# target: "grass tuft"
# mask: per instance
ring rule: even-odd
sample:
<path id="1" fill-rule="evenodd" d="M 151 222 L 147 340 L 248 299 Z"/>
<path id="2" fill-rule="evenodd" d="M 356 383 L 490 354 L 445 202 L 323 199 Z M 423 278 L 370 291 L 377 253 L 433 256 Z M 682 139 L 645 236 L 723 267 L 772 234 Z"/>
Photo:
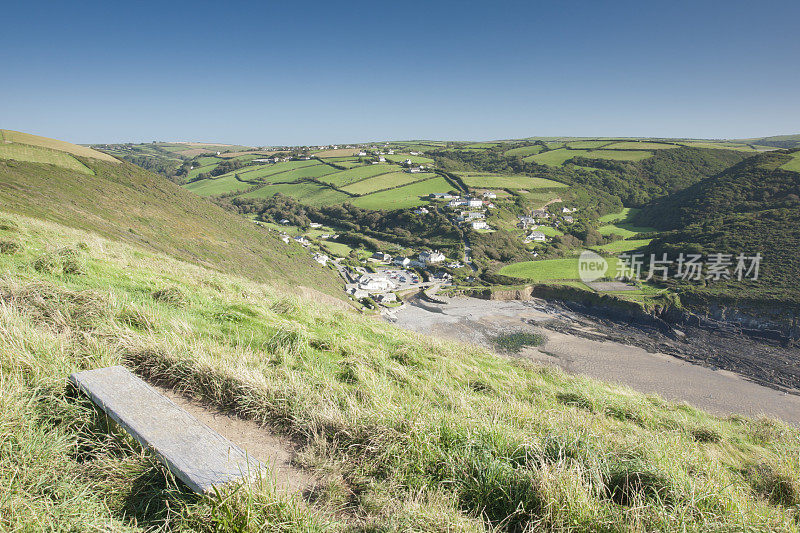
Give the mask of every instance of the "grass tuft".
<path id="1" fill-rule="evenodd" d="M 155 301 L 181 308 L 185 308 L 188 302 L 186 295 L 179 287 L 168 287 L 167 288 L 159 289 L 152 292 L 151 296 Z"/>
<path id="2" fill-rule="evenodd" d="M 16 240 L 4 239 L 0 239 L 0 254 L 9 255 L 15 254 L 20 251 L 22 247 L 20 243 Z"/>
<path id="3" fill-rule="evenodd" d="M 766 463 L 750 464 L 744 471 L 743 475 L 755 492 L 765 498 L 774 505 L 782 505 L 788 507 L 800 505 L 800 481 L 794 476 L 778 470 L 776 467 Z"/>

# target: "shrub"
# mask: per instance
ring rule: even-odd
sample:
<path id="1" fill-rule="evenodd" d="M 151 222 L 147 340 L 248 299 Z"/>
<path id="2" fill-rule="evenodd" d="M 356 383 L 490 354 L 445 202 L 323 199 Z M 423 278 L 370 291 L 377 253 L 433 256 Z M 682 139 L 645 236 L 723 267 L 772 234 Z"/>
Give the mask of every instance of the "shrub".
<path id="1" fill-rule="evenodd" d="M 507 353 L 518 353 L 524 348 L 532 346 L 540 346 L 545 340 L 543 335 L 526 332 L 513 332 L 500 334 L 495 337 L 493 341 L 498 350 Z"/>
<path id="2" fill-rule="evenodd" d="M 17 253 L 22 248 L 19 242 L 12 240 L 0 240 L 0 254 L 4 254 L 9 255 Z"/>
<path id="3" fill-rule="evenodd" d="M 151 293 L 151 297 L 156 301 L 178 307 L 186 307 L 187 301 L 185 294 L 178 287 L 167 287 L 169 288 L 159 289 Z"/>
<path id="4" fill-rule="evenodd" d="M 668 502 L 674 499 L 671 480 L 668 475 L 640 459 L 626 459 L 610 467 L 605 476 L 606 494 L 613 501 L 621 505 L 629 506 L 642 499 L 653 499 L 664 502 Z"/>
<path id="5" fill-rule="evenodd" d="M 771 465 L 764 463 L 749 465 L 742 473 L 754 491 L 764 497 L 772 504 L 788 506 L 800 505 L 800 482 L 792 476 L 777 470 Z"/>
<path id="6" fill-rule="evenodd" d="M 65 247 L 43 254 L 35 259 L 32 264 L 33 268 L 38 272 L 51 274 L 84 275 L 86 272 L 86 260 L 81 250 L 77 247 Z"/>

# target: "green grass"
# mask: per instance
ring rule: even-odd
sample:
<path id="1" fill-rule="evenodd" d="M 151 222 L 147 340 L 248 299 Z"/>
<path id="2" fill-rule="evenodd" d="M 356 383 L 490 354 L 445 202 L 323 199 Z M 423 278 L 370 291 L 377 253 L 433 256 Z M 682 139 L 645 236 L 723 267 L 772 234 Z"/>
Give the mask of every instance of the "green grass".
<path id="1" fill-rule="evenodd" d="M 394 187 L 398 187 L 434 177 L 436 175 L 432 173 L 420 173 L 394 172 L 393 173 L 385 174 L 357 182 L 347 186 L 343 187 L 343 190 L 355 194 L 360 194 L 364 195 L 381 190 Z"/>
<path id="2" fill-rule="evenodd" d="M 634 208 L 623 208 L 622 212 L 602 216 L 599 220 L 602 225 L 597 229 L 602 235 L 617 234 L 624 238 L 628 238 L 640 233 L 647 233 L 656 231 L 655 228 L 644 226 L 637 226 L 630 221 L 639 210 Z"/>
<path id="3" fill-rule="evenodd" d="M 366 209 L 383 210 L 392 210 L 419 206 L 428 203 L 425 197 L 435 192 L 449 192 L 453 187 L 449 182 L 440 176 L 429 180 L 422 181 L 396 189 L 380 192 L 351 200 L 352 205 Z"/>
<path id="4" fill-rule="evenodd" d="M 92 174 L 92 171 L 85 165 L 73 157 L 68 153 L 40 147 L 14 143 L 10 144 L 0 142 L 0 159 L 10 159 L 35 163 L 42 163 L 56 165 L 67 169 L 85 174 Z"/>
<path id="5" fill-rule="evenodd" d="M 196 181 L 183 186 L 189 191 L 200 196 L 213 196 L 247 190 L 255 185 L 243 182 L 236 179 L 234 175 L 226 175 L 216 178 Z"/>
<path id="6" fill-rule="evenodd" d="M 632 151 L 596 150 L 569 150 L 561 148 L 525 158 L 526 161 L 534 161 L 541 164 L 552 166 L 561 166 L 568 160 L 574 157 L 583 157 L 595 159 L 608 159 L 626 161 L 638 161 L 653 156 L 652 152 L 646 151 Z"/>
<path id="7" fill-rule="evenodd" d="M 494 188 L 525 189 L 530 190 L 544 188 L 564 188 L 569 186 L 562 183 L 547 179 L 525 176 L 508 176 L 481 174 L 476 175 L 472 174 L 465 174 L 462 178 L 467 186 L 475 188 Z"/>
<path id="8" fill-rule="evenodd" d="M 630 150 L 654 150 L 678 148 L 678 145 L 674 144 L 645 141 L 626 141 L 624 142 L 613 143 L 603 148 L 607 150 L 621 149 Z"/>
<path id="9" fill-rule="evenodd" d="M 321 246 L 329 252 L 330 254 L 341 257 L 347 257 L 353 249 L 349 246 L 345 244 L 334 241 L 326 241 L 321 241 Z"/>
<path id="10" fill-rule="evenodd" d="M 796 507 L 800 502 L 800 433 L 775 421 L 715 417 L 691 407 L 520 360 L 493 355 L 482 348 L 420 336 L 368 317 L 307 300 L 274 287 L 188 264 L 79 231 L 12 215 L 23 251 L 0 257 L 0 426 L 4 440 L 0 452 L 0 530 L 317 531 L 436 531 L 440 532 L 537 531 L 796 531 Z M 122 363 L 135 372 L 187 393 L 210 407 L 234 412 L 299 444 L 297 463 L 319 478 L 322 487 L 310 498 L 280 494 L 263 485 L 240 486 L 202 499 L 189 493 L 148 453 L 110 429 L 89 403 L 68 393 L 64 384 L 68 373 Z M 74 249 L 86 266 L 82 273 L 37 270 L 32 266 L 44 252 Z"/>
<path id="11" fill-rule="evenodd" d="M 634 239 L 630 240 L 620 240 L 597 247 L 607 253 L 618 254 L 618 253 L 627 252 L 643 247 L 650 243 L 653 239 Z"/>
<path id="12" fill-rule="evenodd" d="M 576 141 L 568 142 L 567 146 L 574 149 L 592 149 L 609 144 L 611 142 L 607 140 L 585 140 L 583 141 Z"/>
<path id="13" fill-rule="evenodd" d="M 122 162 L 112 163 L 86 158 L 86 163 L 95 175 L 86 175 L 55 166 L 0 161 L 0 209 L 30 216 L 42 217 L 68 226 L 95 232 L 112 239 L 135 244 L 149 250 L 167 254 L 221 271 L 262 281 L 272 279 L 295 285 L 312 286 L 321 291 L 341 297 L 341 283 L 338 275 L 313 263 L 304 250 L 288 251 L 277 237 L 240 216 L 233 214 L 169 181 L 129 163 Z"/>
<path id="14" fill-rule="evenodd" d="M 244 198 L 268 198 L 273 196 L 279 192 L 285 195 L 294 197 L 299 201 L 305 204 L 313 206 L 340 204 L 348 201 L 352 198 L 345 194 L 325 186 L 309 182 L 305 182 L 294 184 L 277 184 L 267 185 L 241 196 Z"/>
<path id="15" fill-rule="evenodd" d="M 407 154 L 395 154 L 393 155 L 385 155 L 385 159 L 392 162 L 397 163 L 402 163 L 409 159 L 413 164 L 420 165 L 433 165 L 433 159 L 422 156 L 414 156 Z"/>
<path id="16" fill-rule="evenodd" d="M 780 168 L 791 171 L 800 172 L 800 151 L 791 154 L 793 158 L 792 160 L 782 165 Z"/>
<path id="17" fill-rule="evenodd" d="M 537 154 L 542 151 L 542 146 L 538 145 L 534 145 L 530 146 L 526 146 L 517 148 L 510 149 L 504 152 L 504 156 L 516 156 L 525 157 Z"/>
<path id="18" fill-rule="evenodd" d="M 566 258 L 520 262 L 504 266 L 499 272 L 502 275 L 533 281 L 542 282 L 561 280 L 576 280 L 580 279 L 578 267 L 578 256 Z M 606 258 L 609 267 L 607 271 L 607 276 L 614 277 L 616 270 L 617 259 L 613 257 Z"/>
<path id="19" fill-rule="evenodd" d="M 111 163 L 118 163 L 119 161 L 114 157 L 97 150 L 63 141 L 11 130 L 0 130 L 0 145 L 4 142 L 16 143 L 64 152 L 76 156 L 102 160 Z"/>
<path id="20" fill-rule="evenodd" d="M 340 187 L 381 174 L 401 171 L 400 167 L 395 165 L 377 164 L 379 165 L 370 165 L 353 168 L 345 171 L 341 171 L 325 176 L 321 181 Z"/>

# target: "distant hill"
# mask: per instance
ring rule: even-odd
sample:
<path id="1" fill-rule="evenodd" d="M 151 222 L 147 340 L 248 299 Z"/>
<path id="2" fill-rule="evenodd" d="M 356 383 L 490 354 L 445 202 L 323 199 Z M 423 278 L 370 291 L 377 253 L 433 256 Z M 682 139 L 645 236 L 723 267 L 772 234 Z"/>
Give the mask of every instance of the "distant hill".
<path id="1" fill-rule="evenodd" d="M 686 189 L 655 201 L 638 215 L 637 223 L 669 231 L 661 235 L 651 243 L 648 250 L 658 254 L 669 253 L 671 257 L 679 253 L 708 253 L 753 254 L 760 251 L 763 258 L 758 282 L 733 282 L 709 284 L 702 292 L 741 297 L 746 289 L 749 298 L 800 303 L 800 289 L 797 283 L 797 276 L 800 271 L 800 257 L 797 252 L 800 238 L 800 172 L 789 170 L 785 166 L 793 160 L 791 154 L 770 152 L 762 154 L 741 162 L 716 176 L 702 181 Z"/>
<path id="2" fill-rule="evenodd" d="M 47 162 L 34 159 L 23 160 L 15 155 L 0 151 L 0 209 L 31 216 L 98 233 L 107 237 L 135 244 L 220 271 L 244 276 L 255 280 L 295 286 L 304 285 L 341 297 L 338 274 L 315 263 L 304 249 L 283 243 L 276 235 L 189 192 L 160 176 L 91 149 L 45 138 L 11 132 L 12 148 L 22 139 L 35 149 L 68 156 L 83 168 L 74 168 L 62 162 Z M 8 139 L 8 132 L 3 130 L 4 138 Z"/>
<path id="3" fill-rule="evenodd" d="M 746 141 L 754 145 L 764 146 L 768 146 L 787 149 L 800 148 L 800 134 L 796 134 L 792 135 L 783 135 L 766 137 L 754 139 L 747 139 Z"/>

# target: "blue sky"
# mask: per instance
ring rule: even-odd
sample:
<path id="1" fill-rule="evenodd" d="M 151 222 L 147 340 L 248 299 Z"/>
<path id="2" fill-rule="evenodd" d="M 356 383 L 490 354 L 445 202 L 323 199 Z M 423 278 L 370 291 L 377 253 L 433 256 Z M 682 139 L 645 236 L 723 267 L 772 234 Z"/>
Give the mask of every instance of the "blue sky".
<path id="1" fill-rule="evenodd" d="M 727 138 L 800 133 L 800 3 L 795 0 L 768 2 L 602 2 L 362 2 L 12 2 L 5 6 L 0 51 L 0 126 L 82 143 L 163 140 L 204 140 L 253 145 L 322 143 L 414 138 L 475 140 L 554 135 L 591 136 L 679 136 Z"/>

